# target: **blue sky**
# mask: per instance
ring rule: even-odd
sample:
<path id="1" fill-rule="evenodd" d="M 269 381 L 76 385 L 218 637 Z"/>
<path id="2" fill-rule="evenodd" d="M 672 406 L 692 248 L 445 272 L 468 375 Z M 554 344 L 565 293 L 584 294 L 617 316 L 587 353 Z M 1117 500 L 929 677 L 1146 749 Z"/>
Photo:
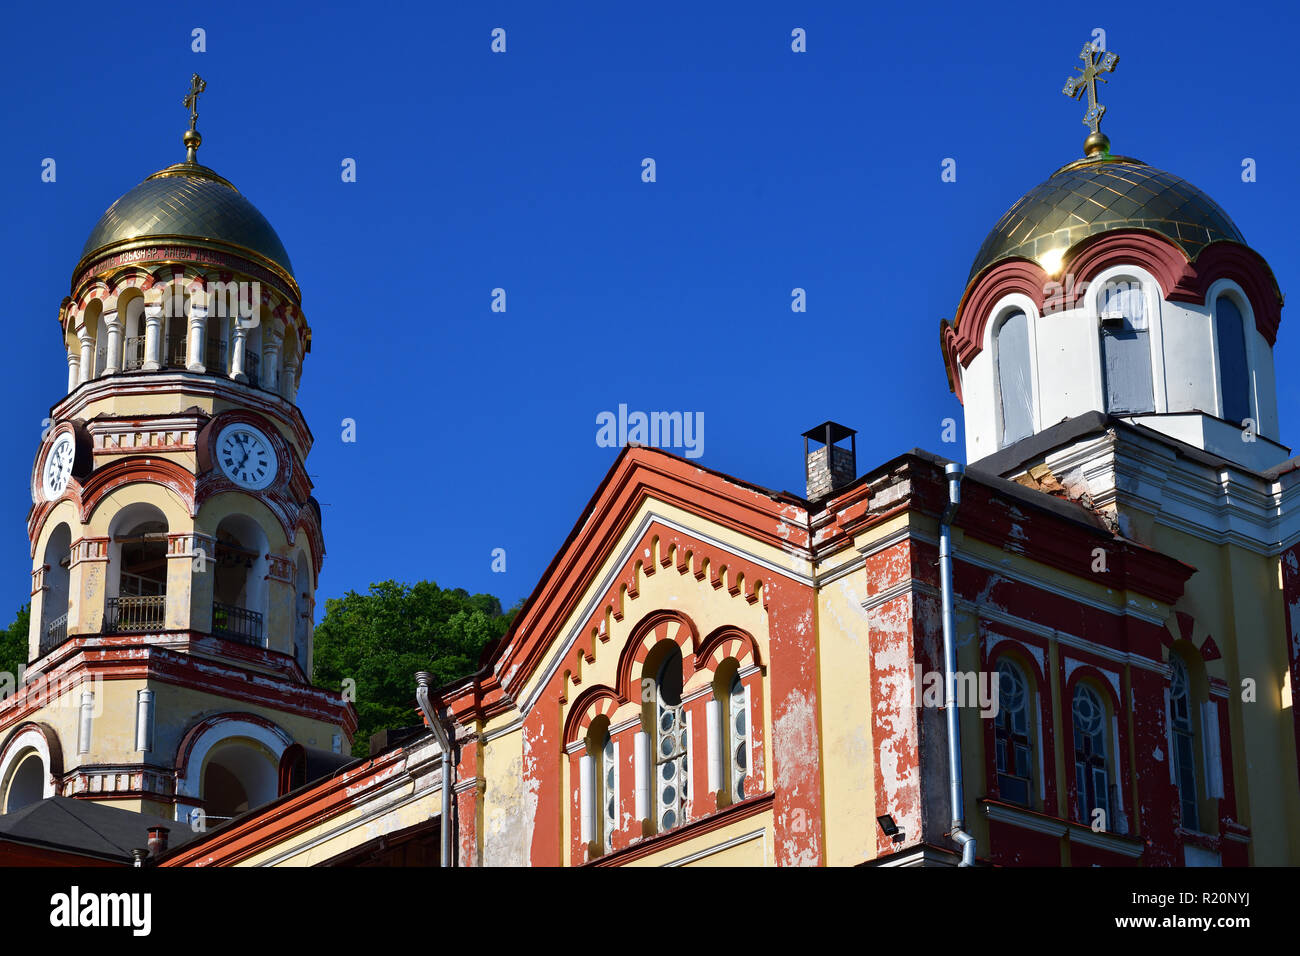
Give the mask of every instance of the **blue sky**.
<path id="1" fill-rule="evenodd" d="M 953 315 L 978 245 L 1008 205 L 1082 150 L 1082 106 L 1060 94 L 1082 45 L 1100 26 L 1121 63 L 1103 94 L 1112 148 L 1183 176 L 1216 198 L 1273 268 L 1284 293 L 1299 286 L 1293 240 L 1298 209 L 1294 8 L 1192 3 L 1168 5 L 712 4 L 313 4 L 296 11 L 265 3 L 162 8 L 149 18 L 122 16 L 99 4 L 24 5 L 6 14 L 12 42 L 0 67 L 7 148 L 0 151 L 9 316 L 0 439 L 13 453 L 0 481 L 0 617 L 26 600 L 28 481 L 44 418 L 64 393 L 67 373 L 55 316 L 87 234 L 108 204 L 153 171 L 184 158 L 182 97 L 195 70 L 209 82 L 200 106 L 201 160 L 232 181 L 270 218 L 291 256 L 314 337 L 298 400 L 317 439 L 308 466 L 323 508 L 327 553 L 320 600 L 391 577 L 497 593 L 506 605 L 529 593 L 618 452 L 596 444 L 596 415 L 619 408 L 704 413 L 703 464 L 776 489 L 803 490 L 801 431 L 829 418 L 857 428 L 860 472 L 916 446 L 960 458 L 964 446 L 941 443 L 941 420 L 961 414 L 947 387 L 938 345 L 939 319 Z M 1276 354 L 1283 441 L 1299 445 L 1296 320 L 1285 309 Z M 792 288 L 807 290 L 807 314 L 790 312 Z M 43 158 L 57 159 L 57 182 L 40 182 Z M 1241 182 L 1242 158 L 1257 160 L 1258 181 Z M 192 28 L 206 30 L 207 53 L 191 52 Z M 491 53 L 491 30 L 506 29 L 506 53 Z M 807 31 L 807 53 L 790 51 L 793 28 Z M 492 549 L 506 548 L 507 572 L 491 572 Z M 507 312 L 491 312 L 492 289 L 506 289 Z M 356 419 L 357 443 L 342 442 L 342 419 Z M 941 182 L 943 159 L 957 160 L 957 182 Z M 342 159 L 356 159 L 357 182 L 341 181 Z M 641 182 L 643 158 L 655 159 L 657 182 Z"/>

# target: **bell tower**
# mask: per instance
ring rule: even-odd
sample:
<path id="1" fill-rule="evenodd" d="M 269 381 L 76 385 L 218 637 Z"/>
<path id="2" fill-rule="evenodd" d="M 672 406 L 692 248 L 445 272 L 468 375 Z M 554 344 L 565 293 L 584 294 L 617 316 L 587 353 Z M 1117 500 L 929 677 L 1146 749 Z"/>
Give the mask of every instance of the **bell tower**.
<path id="1" fill-rule="evenodd" d="M 93 799 L 175 820 L 217 823 L 278 796 L 310 750 L 346 752 L 356 713 L 336 693 L 311 686 L 313 598 L 324 555 L 320 513 L 304 464 L 313 439 L 295 399 L 311 335 L 287 252 L 266 218 L 227 180 L 199 162 L 198 101 L 206 86 L 196 73 L 184 102 L 190 111 L 185 160 L 158 171 L 113 203 L 91 231 L 57 314 L 67 374 L 67 394 L 55 402 L 33 466 L 28 524 L 33 569 L 29 665 L 17 693 L 0 703 L 0 812 L 52 795 Z"/>

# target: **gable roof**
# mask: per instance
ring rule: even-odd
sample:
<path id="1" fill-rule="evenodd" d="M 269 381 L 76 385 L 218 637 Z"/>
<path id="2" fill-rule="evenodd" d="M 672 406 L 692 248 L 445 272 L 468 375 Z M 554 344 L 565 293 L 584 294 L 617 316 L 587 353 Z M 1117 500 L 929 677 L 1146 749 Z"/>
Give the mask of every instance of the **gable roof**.
<path id="1" fill-rule="evenodd" d="M 132 863 L 132 849 L 148 847 L 148 828 L 158 826 L 167 826 L 169 845 L 180 845 L 195 836 L 191 829 L 179 823 L 154 816 L 110 806 L 94 801 L 53 796 L 0 816 L 0 840 L 123 862 Z"/>

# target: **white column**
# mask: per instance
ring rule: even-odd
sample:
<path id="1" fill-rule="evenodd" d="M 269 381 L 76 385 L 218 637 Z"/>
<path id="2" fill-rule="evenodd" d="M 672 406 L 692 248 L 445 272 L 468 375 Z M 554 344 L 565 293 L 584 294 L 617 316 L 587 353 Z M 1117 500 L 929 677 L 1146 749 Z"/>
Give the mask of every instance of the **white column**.
<path id="1" fill-rule="evenodd" d="M 152 690 L 142 689 L 137 692 L 137 715 L 135 751 L 146 752 L 153 750 L 154 730 L 154 695 Z"/>
<path id="2" fill-rule="evenodd" d="M 205 372 L 204 357 L 207 310 L 205 306 L 191 305 L 190 310 L 188 330 L 187 370 L 200 373 Z"/>
<path id="3" fill-rule="evenodd" d="M 710 793 L 720 792 L 722 743 L 721 739 L 721 702 L 712 698 L 706 704 L 707 762 L 707 788 Z"/>
<path id="4" fill-rule="evenodd" d="M 281 380 L 279 392 L 286 400 L 292 403 L 296 400 L 296 394 L 298 383 L 299 367 L 289 358 L 285 366 L 284 373 Z"/>
<path id="5" fill-rule="evenodd" d="M 650 766 L 649 736 L 643 731 L 637 731 L 634 741 L 635 775 L 635 815 L 638 820 L 647 820 L 650 816 L 649 802 Z"/>
<path id="6" fill-rule="evenodd" d="M 78 386 L 80 379 L 79 373 L 80 365 L 80 357 L 78 351 L 70 351 L 67 356 L 68 370 L 68 392 L 70 393 Z"/>
<path id="7" fill-rule="evenodd" d="M 91 739 L 94 710 L 94 693 L 86 689 L 81 695 L 80 704 L 80 714 L 78 744 L 78 754 L 89 753 L 91 748 Z"/>
<path id="8" fill-rule="evenodd" d="M 144 312 L 146 328 L 145 333 L 145 358 L 141 368 L 146 371 L 152 371 L 159 370 L 162 366 L 163 336 L 163 309 L 161 305 L 146 306 Z"/>
<path id="9" fill-rule="evenodd" d="M 103 313 L 107 331 L 106 362 L 104 374 L 109 375 L 119 372 L 122 368 L 123 340 L 123 322 L 119 319 L 117 310 L 111 310 Z"/>
<path id="10" fill-rule="evenodd" d="M 262 361 L 261 368 L 259 372 L 259 386 L 265 390 L 274 392 L 278 391 L 280 354 L 282 343 L 282 334 L 268 325 L 263 328 Z"/>
<path id="11" fill-rule="evenodd" d="M 233 341 L 231 347 L 230 378 L 243 382 L 247 382 L 247 375 L 244 368 L 245 342 L 247 334 L 247 329 L 243 327 L 240 321 L 236 320 L 233 332 Z"/>
<path id="12" fill-rule="evenodd" d="M 590 754 L 583 754 L 579 759 L 580 825 L 580 838 L 583 843 L 589 843 L 594 839 L 595 831 L 595 822 L 594 811 L 595 807 L 594 792 L 594 762 Z"/>
<path id="13" fill-rule="evenodd" d="M 83 331 L 79 336 L 81 351 L 79 377 L 79 384 L 83 384 L 89 381 L 93 374 L 94 352 L 94 338 L 88 333 Z"/>

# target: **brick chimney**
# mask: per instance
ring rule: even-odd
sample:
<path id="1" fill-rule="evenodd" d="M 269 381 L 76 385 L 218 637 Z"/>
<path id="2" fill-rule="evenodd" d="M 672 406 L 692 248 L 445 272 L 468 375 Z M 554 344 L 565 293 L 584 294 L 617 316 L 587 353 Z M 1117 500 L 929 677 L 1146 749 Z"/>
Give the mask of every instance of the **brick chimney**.
<path id="1" fill-rule="evenodd" d="M 807 499 L 817 502 L 856 479 L 856 431 L 830 420 L 804 433 Z M 847 438 L 851 443 L 848 448 L 835 444 Z M 809 440 L 818 443 L 817 447 L 809 448 Z"/>
<path id="2" fill-rule="evenodd" d="M 160 857 L 167 850 L 169 829 L 164 826 L 156 826 L 148 828 L 148 841 L 149 857 L 154 858 Z"/>

